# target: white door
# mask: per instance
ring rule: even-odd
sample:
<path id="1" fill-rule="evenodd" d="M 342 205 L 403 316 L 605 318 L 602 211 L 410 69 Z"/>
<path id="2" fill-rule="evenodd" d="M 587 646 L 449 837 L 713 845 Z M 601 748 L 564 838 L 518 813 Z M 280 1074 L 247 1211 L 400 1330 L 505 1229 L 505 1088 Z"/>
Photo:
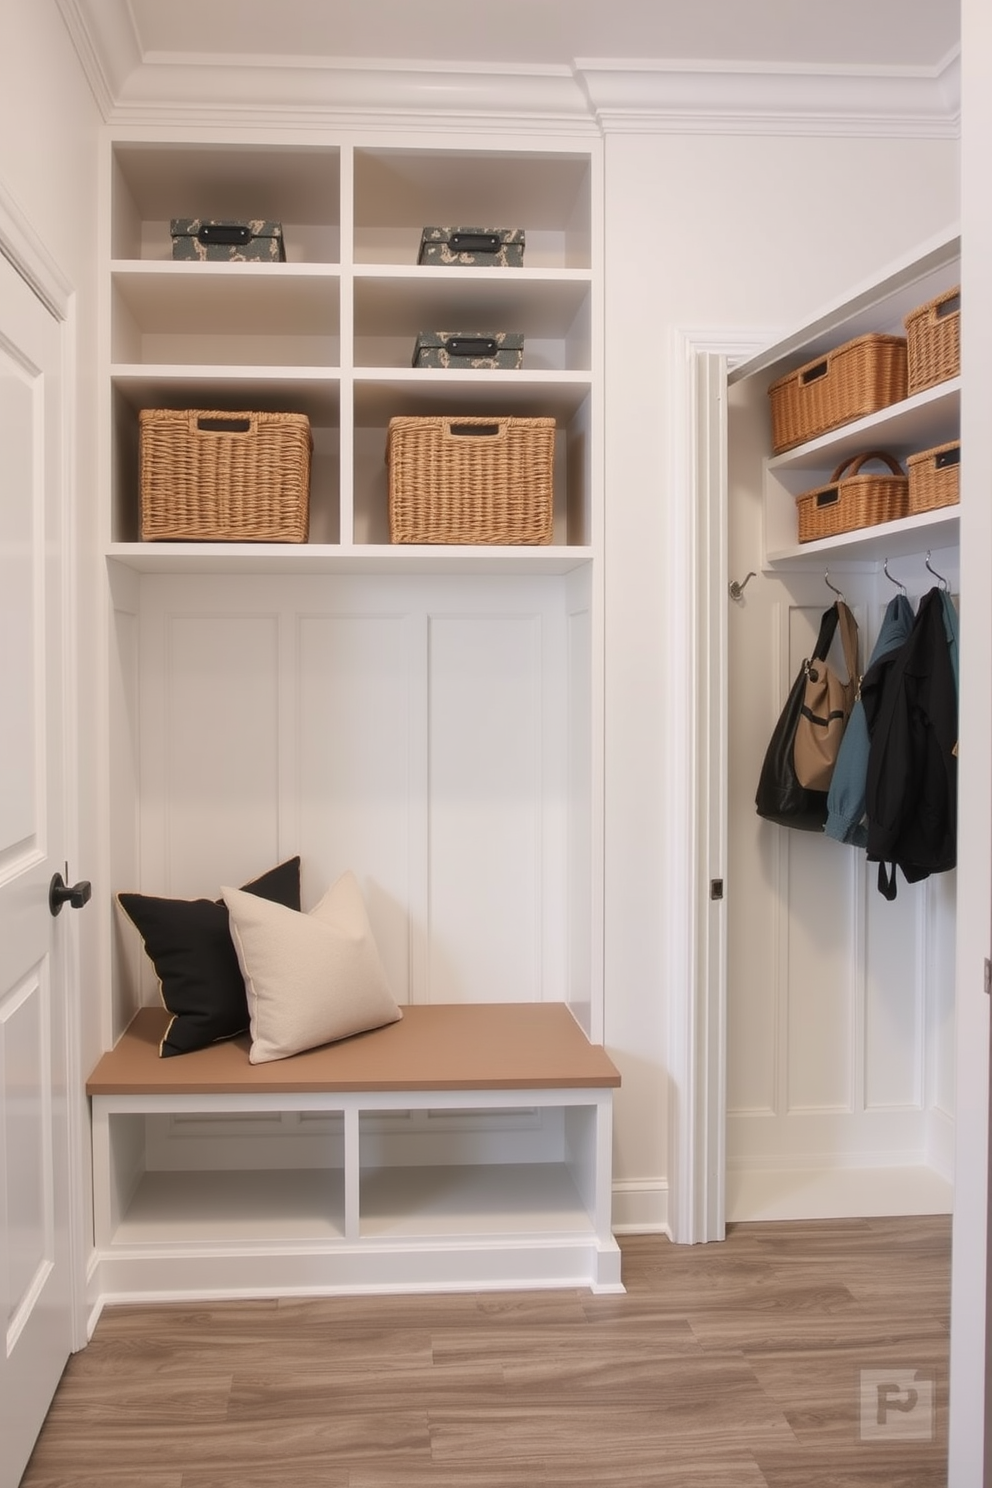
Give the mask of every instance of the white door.
<path id="1" fill-rule="evenodd" d="M 64 866 L 65 824 L 62 590 L 63 387 L 60 324 L 5 258 L 0 257 L 0 686 L 4 722 L 0 734 L 0 1293 L 3 1333 L 0 1355 L 0 1488 L 16 1488 L 72 1345 L 66 1061 L 67 938 L 71 933 L 71 912 L 53 919 L 48 904 L 50 880 Z"/>

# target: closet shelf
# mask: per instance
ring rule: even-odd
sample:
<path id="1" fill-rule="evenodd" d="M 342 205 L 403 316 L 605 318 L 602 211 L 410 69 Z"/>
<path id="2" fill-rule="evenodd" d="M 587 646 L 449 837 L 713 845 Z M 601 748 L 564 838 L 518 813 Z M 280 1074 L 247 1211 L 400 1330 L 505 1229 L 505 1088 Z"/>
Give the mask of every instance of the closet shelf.
<path id="1" fill-rule="evenodd" d="M 860 529 L 811 542 L 767 552 L 766 568 L 808 567 L 810 560 L 828 556 L 833 567 L 842 562 L 849 567 L 877 569 L 889 558 L 909 556 L 928 548 L 934 550 L 957 546 L 959 529 L 958 508 L 953 506 L 865 529 Z"/>
<path id="2" fill-rule="evenodd" d="M 305 544 L 163 543 L 134 542 L 109 544 L 105 554 L 107 564 L 145 573 L 186 574 L 338 574 L 371 575 L 407 574 L 468 575 L 494 574 L 552 577 L 567 575 L 588 565 L 594 556 L 591 548 L 580 546 L 527 547 L 358 544 L 348 545 L 312 543 Z"/>
<path id="3" fill-rule="evenodd" d="M 884 449 L 899 458 L 933 446 L 955 436 L 960 420 L 961 381 L 959 377 L 923 391 L 910 398 L 823 435 L 795 449 L 770 458 L 767 463 L 768 471 L 780 477 L 791 471 L 816 472 L 839 465 L 841 461 L 875 447 Z"/>

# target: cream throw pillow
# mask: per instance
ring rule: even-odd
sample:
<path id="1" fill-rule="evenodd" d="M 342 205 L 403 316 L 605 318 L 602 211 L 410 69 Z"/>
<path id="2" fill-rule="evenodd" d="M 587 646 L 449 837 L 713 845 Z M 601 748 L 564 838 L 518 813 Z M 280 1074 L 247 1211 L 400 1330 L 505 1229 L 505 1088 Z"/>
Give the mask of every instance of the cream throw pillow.
<path id="1" fill-rule="evenodd" d="M 251 1036 L 250 1061 L 254 1064 L 271 1061 L 396 1021 L 403 1015 L 392 997 L 371 931 L 359 885 L 353 873 L 347 872 L 336 881 L 310 913 L 301 913 L 235 888 L 224 887 L 221 892 L 229 913 L 231 934 L 246 986 Z"/>

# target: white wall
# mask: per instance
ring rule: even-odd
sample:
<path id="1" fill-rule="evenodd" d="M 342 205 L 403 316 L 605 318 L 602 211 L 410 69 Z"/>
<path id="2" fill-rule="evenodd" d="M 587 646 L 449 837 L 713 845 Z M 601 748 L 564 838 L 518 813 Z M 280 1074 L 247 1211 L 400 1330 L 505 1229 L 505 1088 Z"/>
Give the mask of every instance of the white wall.
<path id="1" fill-rule="evenodd" d="M 963 0 L 963 251 L 962 280 L 967 319 L 962 339 L 962 446 L 968 451 L 962 467 L 961 527 L 962 605 L 961 664 L 972 683 L 962 694 L 959 792 L 962 811 L 962 845 L 971 845 L 969 869 L 959 875 L 957 1010 L 957 1115 L 956 1184 L 952 1269 L 949 1483 L 974 1488 L 991 1481 L 985 1437 L 992 1406 L 992 1372 L 988 1371 L 989 1173 L 989 1000 L 983 988 L 983 961 L 990 953 L 992 783 L 989 768 L 989 742 L 992 718 L 987 682 L 992 651 L 992 591 L 989 576 L 992 559 L 992 432 L 988 413 L 992 402 L 992 277 L 988 271 L 992 249 L 992 208 L 988 188 L 989 147 L 992 142 L 992 12 L 986 0 Z"/>
<path id="2" fill-rule="evenodd" d="M 95 905 L 73 919 L 81 950 L 83 994 L 76 1073 L 82 1082 L 99 1053 L 99 1008 L 101 988 L 96 962 L 97 907 L 107 888 L 100 880 L 99 855 L 103 853 L 96 786 L 99 776 L 93 699 L 98 687 L 98 663 L 103 644 L 94 607 L 97 592 L 95 498 L 96 376 L 97 148 L 100 117 L 54 0 L 4 0 L 0 8 L 0 96 L 3 100 L 4 126 L 0 133 L 0 191 L 13 215 L 27 226 L 73 290 L 74 335 L 79 373 L 74 419 L 75 457 L 70 475 L 78 545 L 75 637 L 78 665 L 75 683 L 80 701 L 77 738 L 67 741 L 80 770 L 81 819 L 69 827 L 74 859 L 69 865 L 70 877 L 93 880 Z M 88 1124 L 80 1101 L 80 1200 L 88 1205 Z"/>
<path id="3" fill-rule="evenodd" d="M 666 1026 L 673 999 L 681 997 L 678 947 L 687 927 L 665 914 L 687 873 L 665 830 L 680 811 L 679 780 L 666 781 L 682 710 L 667 685 L 666 612 L 683 602 L 686 555 L 668 542 L 671 514 L 681 495 L 670 486 L 672 337 L 674 329 L 773 333 L 789 329 L 932 235 L 955 223 L 958 216 L 958 146 L 952 141 L 622 135 L 606 139 L 606 617 L 606 1037 L 625 1080 L 618 1100 L 616 1179 L 631 1190 L 622 1219 L 659 1224 L 666 1220 L 669 1154 Z"/>

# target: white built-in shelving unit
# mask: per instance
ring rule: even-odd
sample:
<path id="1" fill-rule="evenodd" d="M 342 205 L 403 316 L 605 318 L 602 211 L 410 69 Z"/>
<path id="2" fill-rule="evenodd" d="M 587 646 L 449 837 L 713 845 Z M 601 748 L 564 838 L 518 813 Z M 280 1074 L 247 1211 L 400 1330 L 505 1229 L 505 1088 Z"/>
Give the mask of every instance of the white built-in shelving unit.
<path id="1" fill-rule="evenodd" d="M 300 851 L 306 909 L 332 874 L 351 866 L 363 882 L 379 947 L 399 1001 L 552 1000 L 567 1003 L 592 1040 L 602 1041 L 602 695 L 601 166 L 599 141 L 545 138 L 534 148 L 489 137 L 454 149 L 436 139 L 217 132 L 110 130 L 106 157 L 103 471 L 108 605 L 110 859 L 113 886 L 186 898 L 208 893 Z M 442 1262 L 423 1263 L 425 1233 L 451 1251 L 450 1280 L 484 1285 L 556 1280 L 519 1260 L 522 1237 L 532 1258 L 551 1235 L 594 1249 L 603 1214 L 576 1195 L 561 1145 L 579 1117 L 554 1100 L 517 1110 L 494 1098 L 468 1116 L 439 1109 L 363 1113 L 361 1147 L 376 1159 L 341 1168 L 340 1110 L 152 1111 L 119 1112 L 102 1125 L 97 1230 L 107 1294 L 220 1288 L 227 1258 L 232 1285 L 260 1290 L 333 1281 L 323 1262 L 300 1261 L 301 1248 L 333 1240 L 342 1285 L 381 1282 L 345 1255 L 351 1239 L 390 1247 L 389 1285 L 444 1283 Z M 142 407 L 305 412 L 315 440 L 306 544 L 139 541 L 138 416 Z M 392 546 L 388 534 L 386 432 L 394 414 L 552 416 L 557 420 L 554 534 L 549 546 Z M 269 218 L 283 223 L 286 263 L 173 262 L 169 222 L 180 217 Z M 416 264 L 422 227 L 444 224 L 524 226 L 526 258 L 521 269 L 441 268 Z M 526 338 L 523 368 L 512 371 L 432 371 L 410 366 L 418 330 L 520 329 Z M 108 1047 L 140 1006 L 157 1000 L 149 968 L 127 926 L 114 920 L 113 984 L 107 1002 Z M 483 1258 L 477 1266 L 457 1260 L 461 1243 Z"/>
<path id="2" fill-rule="evenodd" d="M 876 565 L 884 559 L 957 545 L 958 515 L 953 506 L 801 544 L 797 541 L 796 496 L 830 483 L 833 473 L 843 461 L 871 449 L 883 449 L 904 463 L 907 456 L 957 439 L 960 425 L 960 377 L 924 390 L 876 413 L 852 422 L 765 461 L 764 561 L 770 568 L 843 561 L 859 561 Z M 960 283 L 960 239 L 948 236 L 826 312 L 805 327 L 740 366 L 731 375 L 731 382 L 753 377 L 765 386 L 847 341 L 872 332 L 905 335 L 905 316 Z"/>

